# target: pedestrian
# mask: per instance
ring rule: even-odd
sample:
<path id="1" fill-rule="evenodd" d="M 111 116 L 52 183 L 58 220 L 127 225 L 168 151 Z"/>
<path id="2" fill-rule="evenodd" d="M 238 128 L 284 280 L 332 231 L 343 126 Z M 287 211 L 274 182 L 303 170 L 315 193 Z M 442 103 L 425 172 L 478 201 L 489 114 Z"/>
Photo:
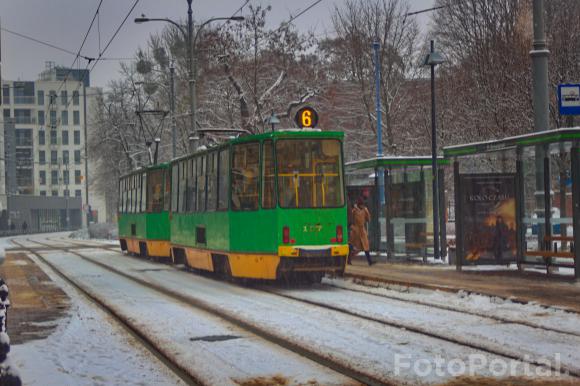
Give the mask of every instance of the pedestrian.
<path id="1" fill-rule="evenodd" d="M 27 231 L 28 226 L 25 220 L 22 224 L 22 229 L 23 233 L 26 233 Z"/>
<path id="2" fill-rule="evenodd" d="M 366 224 L 370 221 L 370 214 L 366 206 L 362 197 L 359 197 L 356 203 L 352 209 L 352 219 L 353 223 L 351 229 L 351 238 L 350 242 L 356 251 L 364 251 L 369 266 L 375 263 L 371 260 L 368 236 L 366 228 Z"/>

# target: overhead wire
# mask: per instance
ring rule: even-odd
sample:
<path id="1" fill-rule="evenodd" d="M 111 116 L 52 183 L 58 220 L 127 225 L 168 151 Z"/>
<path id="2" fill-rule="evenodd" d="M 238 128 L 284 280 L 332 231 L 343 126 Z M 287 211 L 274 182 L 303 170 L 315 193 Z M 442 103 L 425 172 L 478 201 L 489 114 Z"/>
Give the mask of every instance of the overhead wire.
<path id="1" fill-rule="evenodd" d="M 73 90 L 73 94 L 71 98 L 67 98 L 68 100 L 66 106 L 67 112 L 71 103 L 74 99 L 75 91 L 78 92 L 86 77 L 88 75 L 92 72 L 98 63 L 102 58 L 103 55 L 117 36 L 119 32 L 140 0 L 136 0 L 132 6 L 129 10 L 121 23 L 117 28 L 105 47 L 99 54 L 92 62 L 93 64 L 90 70 L 89 67 L 92 61 L 89 61 L 83 70 L 88 70 L 82 72 L 82 77 L 79 79 L 78 84 L 75 90 Z M 50 110 L 51 104 L 49 104 L 49 108 L 45 113 L 45 122 L 47 122 L 47 115 Z M 88 31 L 83 40 L 81 47 L 83 47 L 85 42 L 88 35 Z M 58 94 L 56 94 L 53 102 L 56 103 L 56 99 L 58 99 Z M 103 1 L 101 0 L 99 4 L 99 8 L 97 8 L 97 13 Z M 66 78 L 61 84 L 61 86 L 65 84 Z"/>

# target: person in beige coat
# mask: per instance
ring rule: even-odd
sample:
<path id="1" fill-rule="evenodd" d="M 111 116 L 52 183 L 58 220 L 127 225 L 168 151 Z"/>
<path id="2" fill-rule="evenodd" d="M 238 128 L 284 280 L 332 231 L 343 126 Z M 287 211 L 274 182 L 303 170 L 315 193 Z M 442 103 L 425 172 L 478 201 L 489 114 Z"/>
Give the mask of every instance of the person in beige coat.
<path id="1" fill-rule="evenodd" d="M 360 251 L 364 251 L 369 265 L 373 265 L 375 263 L 371 260 L 369 248 L 369 243 L 366 225 L 370 220 L 370 214 L 362 198 L 358 198 L 356 203 L 351 210 L 351 217 L 352 223 L 349 235 L 349 242 L 353 248 L 349 256 L 349 264 L 352 257 L 354 255 Z"/>

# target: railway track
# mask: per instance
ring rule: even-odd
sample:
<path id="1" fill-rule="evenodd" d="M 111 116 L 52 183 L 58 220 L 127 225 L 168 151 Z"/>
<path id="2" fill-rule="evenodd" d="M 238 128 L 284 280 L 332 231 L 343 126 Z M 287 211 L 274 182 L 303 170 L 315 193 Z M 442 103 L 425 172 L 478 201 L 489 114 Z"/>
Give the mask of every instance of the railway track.
<path id="1" fill-rule="evenodd" d="M 174 374 L 188 385 L 201 385 L 202 383 L 172 361 L 145 335 L 112 308 L 100 300 L 90 292 L 62 272 L 57 267 L 42 256 L 38 250 L 46 250 L 46 247 L 35 248 L 25 246 L 18 241 L 11 239 L 12 244 L 20 245 L 17 249 L 10 248 L 6 251 L 15 252 L 26 252 L 30 253 L 47 266 L 57 275 L 81 294 L 91 303 L 104 312 L 119 326 L 130 335 Z M 59 250 L 61 248 L 53 248 Z"/>
<path id="2" fill-rule="evenodd" d="M 530 364 L 536 366 L 545 367 L 547 362 L 531 359 L 525 355 L 518 355 L 516 352 L 474 343 L 467 338 L 444 334 L 424 328 L 416 327 L 394 320 L 386 320 L 352 311 L 342 306 L 338 306 L 322 302 L 305 299 L 283 292 L 279 288 L 259 286 L 258 290 L 267 292 L 273 295 L 283 297 L 287 299 L 323 309 L 330 310 L 363 320 L 413 332 L 450 343 L 466 347 L 497 356 Z M 400 299 L 395 296 L 386 296 L 369 293 L 363 290 L 340 289 L 346 293 L 351 292 L 362 293 L 369 296 L 410 303 L 426 307 L 431 307 L 450 312 L 455 312 L 474 316 L 480 318 L 485 318 L 494 322 L 514 324 L 530 328 L 535 328 L 555 333 L 573 336 L 579 335 L 561 330 L 546 328 L 530 323 L 524 323 L 507 318 L 503 318 L 491 315 L 482 315 L 476 312 L 471 312 L 454 307 L 449 307 L 434 305 L 428 302 L 424 302 Z M 265 338 L 311 359 L 366 384 L 383 384 L 384 381 L 366 378 L 360 374 L 353 373 L 348 369 L 344 369 L 342 365 L 333 364 L 319 354 L 303 350 L 292 343 L 283 341 L 266 331 L 251 331 Z M 94 263 L 104 268 L 134 280 L 138 280 L 92 259 L 77 252 L 77 249 L 41 243 L 37 241 L 31 241 L 45 248 L 65 250 Z M 549 366 L 552 371 L 566 373 L 576 378 L 580 378 L 580 370 L 559 364 Z M 247 322 L 231 320 L 231 315 L 223 315 L 222 311 L 214 313 L 215 310 L 209 310 L 216 315 L 241 326 L 247 328 Z M 207 305 L 200 306 L 196 303 L 195 306 L 208 311 Z M 162 288 L 154 288 L 166 293 L 168 289 Z M 187 302 L 191 302 L 188 297 Z"/>
<path id="3" fill-rule="evenodd" d="M 537 328 L 549 332 L 559 333 L 573 336 L 580 337 L 580 333 L 568 330 L 552 327 L 529 321 L 524 321 L 520 319 L 515 319 L 467 309 L 459 306 L 448 305 L 444 305 L 433 302 L 410 299 L 402 296 L 388 295 L 383 293 L 379 294 L 362 288 L 360 289 L 347 288 L 339 285 L 324 283 L 322 286 L 334 288 L 355 293 L 360 293 L 375 297 L 417 305 L 435 308 L 446 311 L 457 312 L 497 321 L 497 322 L 515 324 L 532 328 Z"/>
<path id="4" fill-rule="evenodd" d="M 130 275 L 95 260 L 78 252 L 78 248 L 52 245 L 29 239 L 27 241 L 41 246 L 30 251 L 32 253 L 67 281 L 71 281 L 55 266 L 42 257 L 38 251 L 64 251 L 72 254 L 86 261 L 164 295 L 220 318 L 234 325 L 239 328 L 259 337 L 284 349 L 290 351 L 343 375 L 353 380 L 353 384 L 378 385 L 394 385 L 398 383 L 379 378 L 366 374 L 314 351 L 310 350 L 267 330 L 248 323 L 232 314 L 218 309 L 202 301 L 199 301 Z M 20 245 L 21 250 L 30 250 L 29 248 L 13 240 L 14 243 Z M 169 359 L 160 354 L 165 362 Z"/>

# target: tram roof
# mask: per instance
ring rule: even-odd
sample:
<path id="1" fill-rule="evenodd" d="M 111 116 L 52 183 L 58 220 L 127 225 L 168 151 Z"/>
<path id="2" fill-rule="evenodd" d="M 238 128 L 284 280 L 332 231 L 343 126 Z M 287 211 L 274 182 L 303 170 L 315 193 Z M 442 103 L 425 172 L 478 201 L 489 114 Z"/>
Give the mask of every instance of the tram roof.
<path id="1" fill-rule="evenodd" d="M 390 168 L 395 167 L 418 166 L 432 166 L 432 156 L 385 156 L 383 157 L 376 157 L 368 159 L 347 162 L 345 165 L 348 171 L 351 171 L 365 169 L 373 169 L 379 167 L 385 167 Z M 442 157 L 438 157 L 436 162 L 440 165 L 448 165 L 450 161 Z"/>
<path id="2" fill-rule="evenodd" d="M 316 129 L 311 130 L 307 129 L 287 129 L 285 130 L 280 130 L 242 136 L 234 139 L 229 140 L 217 146 L 197 151 L 193 153 L 189 153 L 173 159 L 171 162 L 173 162 L 188 158 L 195 154 L 196 155 L 204 154 L 209 152 L 218 150 L 234 144 L 251 142 L 269 139 L 278 139 L 282 138 L 291 139 L 305 139 L 309 138 L 326 139 L 341 139 L 344 137 L 344 133 L 339 131 L 324 131 Z"/>
<path id="3" fill-rule="evenodd" d="M 580 127 L 564 128 L 531 133 L 517 136 L 507 137 L 502 139 L 478 142 L 445 147 L 443 148 L 445 158 L 466 156 L 489 152 L 500 151 L 522 147 L 526 147 L 545 144 L 573 141 L 580 141 Z"/>
<path id="4" fill-rule="evenodd" d="M 147 165 L 147 166 L 136 169 L 122 175 L 121 176 L 120 178 L 122 178 L 135 174 L 141 173 L 145 171 L 151 170 L 164 169 L 168 169 L 170 165 L 168 162 L 163 162 L 165 163 L 161 163 L 154 165 Z"/>

